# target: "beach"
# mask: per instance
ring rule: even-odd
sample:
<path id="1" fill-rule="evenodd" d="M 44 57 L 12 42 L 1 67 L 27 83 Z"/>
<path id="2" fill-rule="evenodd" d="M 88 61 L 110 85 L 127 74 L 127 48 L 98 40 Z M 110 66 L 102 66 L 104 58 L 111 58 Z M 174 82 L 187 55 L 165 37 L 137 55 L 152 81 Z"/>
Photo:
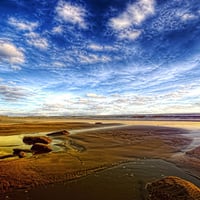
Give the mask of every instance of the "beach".
<path id="1" fill-rule="evenodd" d="M 94 119 L 35 118 L 1 118 L 0 136 L 15 136 L 20 134 L 27 135 L 47 134 L 59 130 L 67 130 L 70 134 L 66 137 L 58 138 L 52 137 L 52 141 L 53 151 L 49 153 L 33 155 L 28 156 L 20 159 L 17 157 L 0 160 L 0 169 L 1 173 L 0 180 L 1 184 L 0 189 L 2 198 L 19 199 L 37 199 L 39 194 L 49 195 L 49 199 L 51 199 L 50 190 L 60 194 L 64 199 L 67 195 L 72 196 L 73 190 L 78 190 L 77 194 L 83 199 L 92 198 L 94 194 L 102 193 L 103 188 L 107 187 L 107 196 L 109 192 L 111 197 L 117 196 L 121 198 L 116 188 L 116 194 L 112 194 L 114 189 L 109 189 L 108 183 L 113 184 L 113 188 L 118 187 L 115 178 L 117 174 L 121 177 L 117 180 L 127 182 L 128 187 L 124 187 L 123 193 L 132 194 L 138 200 L 146 198 L 140 194 L 145 193 L 145 184 L 149 182 L 167 175 L 175 175 L 186 179 L 199 186 L 200 186 L 200 160 L 197 156 L 185 154 L 186 152 L 198 147 L 198 135 L 200 127 L 199 122 L 185 121 L 151 121 L 121 120 L 102 120 L 98 121 Z M 93 193 L 88 192 L 89 196 L 81 189 L 81 185 L 85 186 L 96 185 Z M 3 155 L 3 149 L 12 150 L 13 146 L 7 147 L 0 145 L 0 151 Z M 98 188 L 98 183 L 102 183 L 101 188 Z M 126 169 L 129 169 L 128 173 Z M 126 178 L 125 174 L 128 174 Z"/>

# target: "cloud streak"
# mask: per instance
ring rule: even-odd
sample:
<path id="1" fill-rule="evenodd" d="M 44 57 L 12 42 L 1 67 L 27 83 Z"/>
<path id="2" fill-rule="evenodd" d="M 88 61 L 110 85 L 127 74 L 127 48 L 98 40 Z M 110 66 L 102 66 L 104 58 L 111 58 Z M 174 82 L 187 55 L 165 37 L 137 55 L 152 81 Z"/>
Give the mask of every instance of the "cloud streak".
<path id="1" fill-rule="evenodd" d="M 38 23 L 36 22 L 31 22 L 23 20 L 17 20 L 16 18 L 12 17 L 10 17 L 8 21 L 8 23 L 14 27 L 15 27 L 20 30 L 27 31 L 32 31 L 38 27 Z"/>
<path id="2" fill-rule="evenodd" d="M 24 88 L 17 86 L 16 86 L 0 85 L 0 96 L 1 96 L 3 100 L 11 102 L 15 102 L 21 99 L 23 99 L 28 96 L 27 92 Z"/>

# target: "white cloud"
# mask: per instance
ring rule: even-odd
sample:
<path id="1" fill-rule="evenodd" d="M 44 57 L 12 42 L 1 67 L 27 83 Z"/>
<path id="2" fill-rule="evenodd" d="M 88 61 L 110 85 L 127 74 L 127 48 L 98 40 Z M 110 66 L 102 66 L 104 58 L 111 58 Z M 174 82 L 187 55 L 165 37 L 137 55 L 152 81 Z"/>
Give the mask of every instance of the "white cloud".
<path id="1" fill-rule="evenodd" d="M 78 24 L 81 28 L 86 28 L 85 18 L 86 14 L 86 10 L 85 9 L 81 7 L 76 5 L 72 5 L 71 3 L 67 2 L 65 2 L 61 0 L 58 4 L 56 8 L 56 12 L 59 18 L 64 21 L 67 22 L 74 24 Z"/>
<path id="2" fill-rule="evenodd" d="M 53 34 L 60 34 L 64 31 L 63 30 L 62 26 L 57 26 L 53 28 L 52 31 Z"/>
<path id="3" fill-rule="evenodd" d="M 117 16 L 110 19 L 108 24 L 114 31 L 120 40 L 121 39 L 135 40 L 141 35 L 142 31 L 138 28 L 147 18 L 155 13 L 155 1 L 153 0 L 138 0 L 137 2 L 131 3 L 127 6 L 126 10 Z"/>
<path id="4" fill-rule="evenodd" d="M 8 42 L 0 41 L 0 61 L 3 60 L 1 61 L 6 61 L 12 64 L 20 64 L 24 62 L 25 60 L 25 58 L 23 52 L 20 48 L 18 48 L 13 44 Z"/>
<path id="5" fill-rule="evenodd" d="M 139 30 L 127 30 L 119 32 L 118 38 L 119 37 L 121 39 L 125 39 L 134 40 L 138 38 L 141 34 L 141 31 Z"/>
<path id="6" fill-rule="evenodd" d="M 41 37 L 38 33 L 32 32 L 25 34 L 26 38 L 27 36 L 27 41 L 29 44 L 34 46 L 40 49 L 47 49 L 48 45 L 48 42 L 46 38 Z"/>
<path id="7" fill-rule="evenodd" d="M 31 31 L 38 27 L 38 23 L 37 22 L 21 21 L 16 19 L 12 17 L 10 17 L 8 21 L 9 24 L 15 27 L 20 30 Z"/>
<path id="8" fill-rule="evenodd" d="M 58 67 L 64 67 L 65 66 L 64 63 L 57 61 L 56 60 L 53 64 L 53 66 Z"/>
<path id="9" fill-rule="evenodd" d="M 88 48 L 94 51 L 112 51 L 116 50 L 116 48 L 112 46 L 106 45 L 101 45 L 94 43 L 92 43 L 88 45 Z"/>
<path id="10" fill-rule="evenodd" d="M 142 22 L 146 20 L 149 16 L 154 14 L 155 10 L 154 5 L 155 4 L 154 0 L 140 0 L 135 3 L 129 4 L 124 12 L 122 13 L 118 16 L 110 19 L 109 24 L 111 27 L 112 28 L 117 31 L 128 28 L 134 25 L 136 26 L 141 25 Z"/>

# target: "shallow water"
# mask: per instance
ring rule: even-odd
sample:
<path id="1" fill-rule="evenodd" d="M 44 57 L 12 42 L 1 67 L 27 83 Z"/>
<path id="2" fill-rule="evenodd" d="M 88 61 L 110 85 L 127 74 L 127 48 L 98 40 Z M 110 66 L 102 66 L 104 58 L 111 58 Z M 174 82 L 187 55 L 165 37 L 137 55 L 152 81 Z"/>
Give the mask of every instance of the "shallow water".
<path id="1" fill-rule="evenodd" d="M 26 136 L 45 136 L 50 132 L 43 132 L 39 133 L 29 134 L 25 134 L 6 136 L 0 136 L 0 158 L 6 155 L 12 155 L 14 147 L 15 148 L 25 149 L 29 149 L 32 147 L 29 145 L 27 145 L 23 143 L 23 137 Z M 174 154 L 174 157 L 178 156 L 182 156 L 187 151 L 189 151 L 199 146 L 200 146 L 200 129 L 190 129 L 188 133 L 182 135 L 186 136 L 192 139 L 192 143 L 187 147 L 180 152 Z M 53 137 L 51 135 L 52 142 L 50 145 L 52 149 L 54 152 L 65 151 L 69 149 L 73 149 L 72 145 L 68 142 L 65 136 Z M 91 131 L 104 130 L 109 129 L 120 128 L 130 126 L 128 125 L 114 125 L 116 126 L 101 127 L 84 129 L 72 130 L 70 131 L 70 135 L 86 132 Z M 7 158 L 10 159 L 14 159 L 12 158 Z M 27 156 L 31 156 L 31 153 L 30 155 Z"/>
<path id="2" fill-rule="evenodd" d="M 31 145 L 26 145 L 28 144 L 23 143 L 23 137 L 26 136 L 46 136 L 47 133 L 45 132 L 41 132 L 43 133 L 25 134 L 16 135 L 6 136 L 0 136 L 0 157 L 2 156 L 9 155 L 13 153 L 13 149 L 15 148 L 26 149 L 30 149 L 31 147 Z M 59 136 L 61 137 L 49 137 L 53 140 L 52 141 L 50 145 L 53 151 L 56 152 L 60 151 L 64 151 L 67 145 L 66 140 L 67 139 L 63 136 Z"/>
<path id="3" fill-rule="evenodd" d="M 199 146 L 200 146 L 200 129 L 193 129 L 195 130 L 190 130 L 190 132 L 186 134 L 183 135 L 186 136 L 192 139 L 192 143 L 185 149 L 184 148 L 184 152 L 189 151 Z"/>
<path id="4" fill-rule="evenodd" d="M 19 200 L 34 200 L 43 199 L 54 200 L 56 199 L 63 200 L 69 199 L 80 200 L 144 200 L 146 195 L 145 185 L 149 182 L 163 177 L 171 175 L 180 177 L 190 181 L 200 187 L 200 181 L 197 179 L 187 174 L 181 169 L 177 167 L 173 164 L 160 159 L 137 159 L 136 161 L 122 164 L 94 174 L 88 176 L 74 181 L 53 184 L 46 186 L 42 186 L 31 190 L 21 191 L 17 191 L 11 194 L 4 195 L 2 198 L 12 199 Z"/>

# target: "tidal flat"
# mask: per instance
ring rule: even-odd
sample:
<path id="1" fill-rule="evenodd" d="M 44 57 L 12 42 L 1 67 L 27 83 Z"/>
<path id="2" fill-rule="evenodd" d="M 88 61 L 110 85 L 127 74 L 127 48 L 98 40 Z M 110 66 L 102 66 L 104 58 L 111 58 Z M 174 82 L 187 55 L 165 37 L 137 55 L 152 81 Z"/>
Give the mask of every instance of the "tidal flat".
<path id="1" fill-rule="evenodd" d="M 12 157 L 0 159 L 0 199 L 35 199 L 42 198 L 55 199 L 57 196 L 60 199 L 72 198 L 77 199 L 130 199 L 142 200 L 146 198 L 145 184 L 165 176 L 177 176 L 185 179 L 200 187 L 200 156 L 195 150 L 195 155 L 188 152 L 200 146 L 199 142 L 200 134 L 200 123 L 189 121 L 143 121 L 121 120 L 104 120 L 98 121 L 94 119 L 37 118 L 16 118 L 2 117 L 0 127 L 0 150 L 1 156 L 12 154 L 12 148 L 29 148 L 27 145 L 23 144 L 22 139 L 25 135 L 46 135 L 52 132 L 63 130 L 69 131 L 69 135 L 65 136 L 53 136 L 51 145 L 53 150 L 49 153 L 37 154 L 27 154 L 24 158 Z"/>

